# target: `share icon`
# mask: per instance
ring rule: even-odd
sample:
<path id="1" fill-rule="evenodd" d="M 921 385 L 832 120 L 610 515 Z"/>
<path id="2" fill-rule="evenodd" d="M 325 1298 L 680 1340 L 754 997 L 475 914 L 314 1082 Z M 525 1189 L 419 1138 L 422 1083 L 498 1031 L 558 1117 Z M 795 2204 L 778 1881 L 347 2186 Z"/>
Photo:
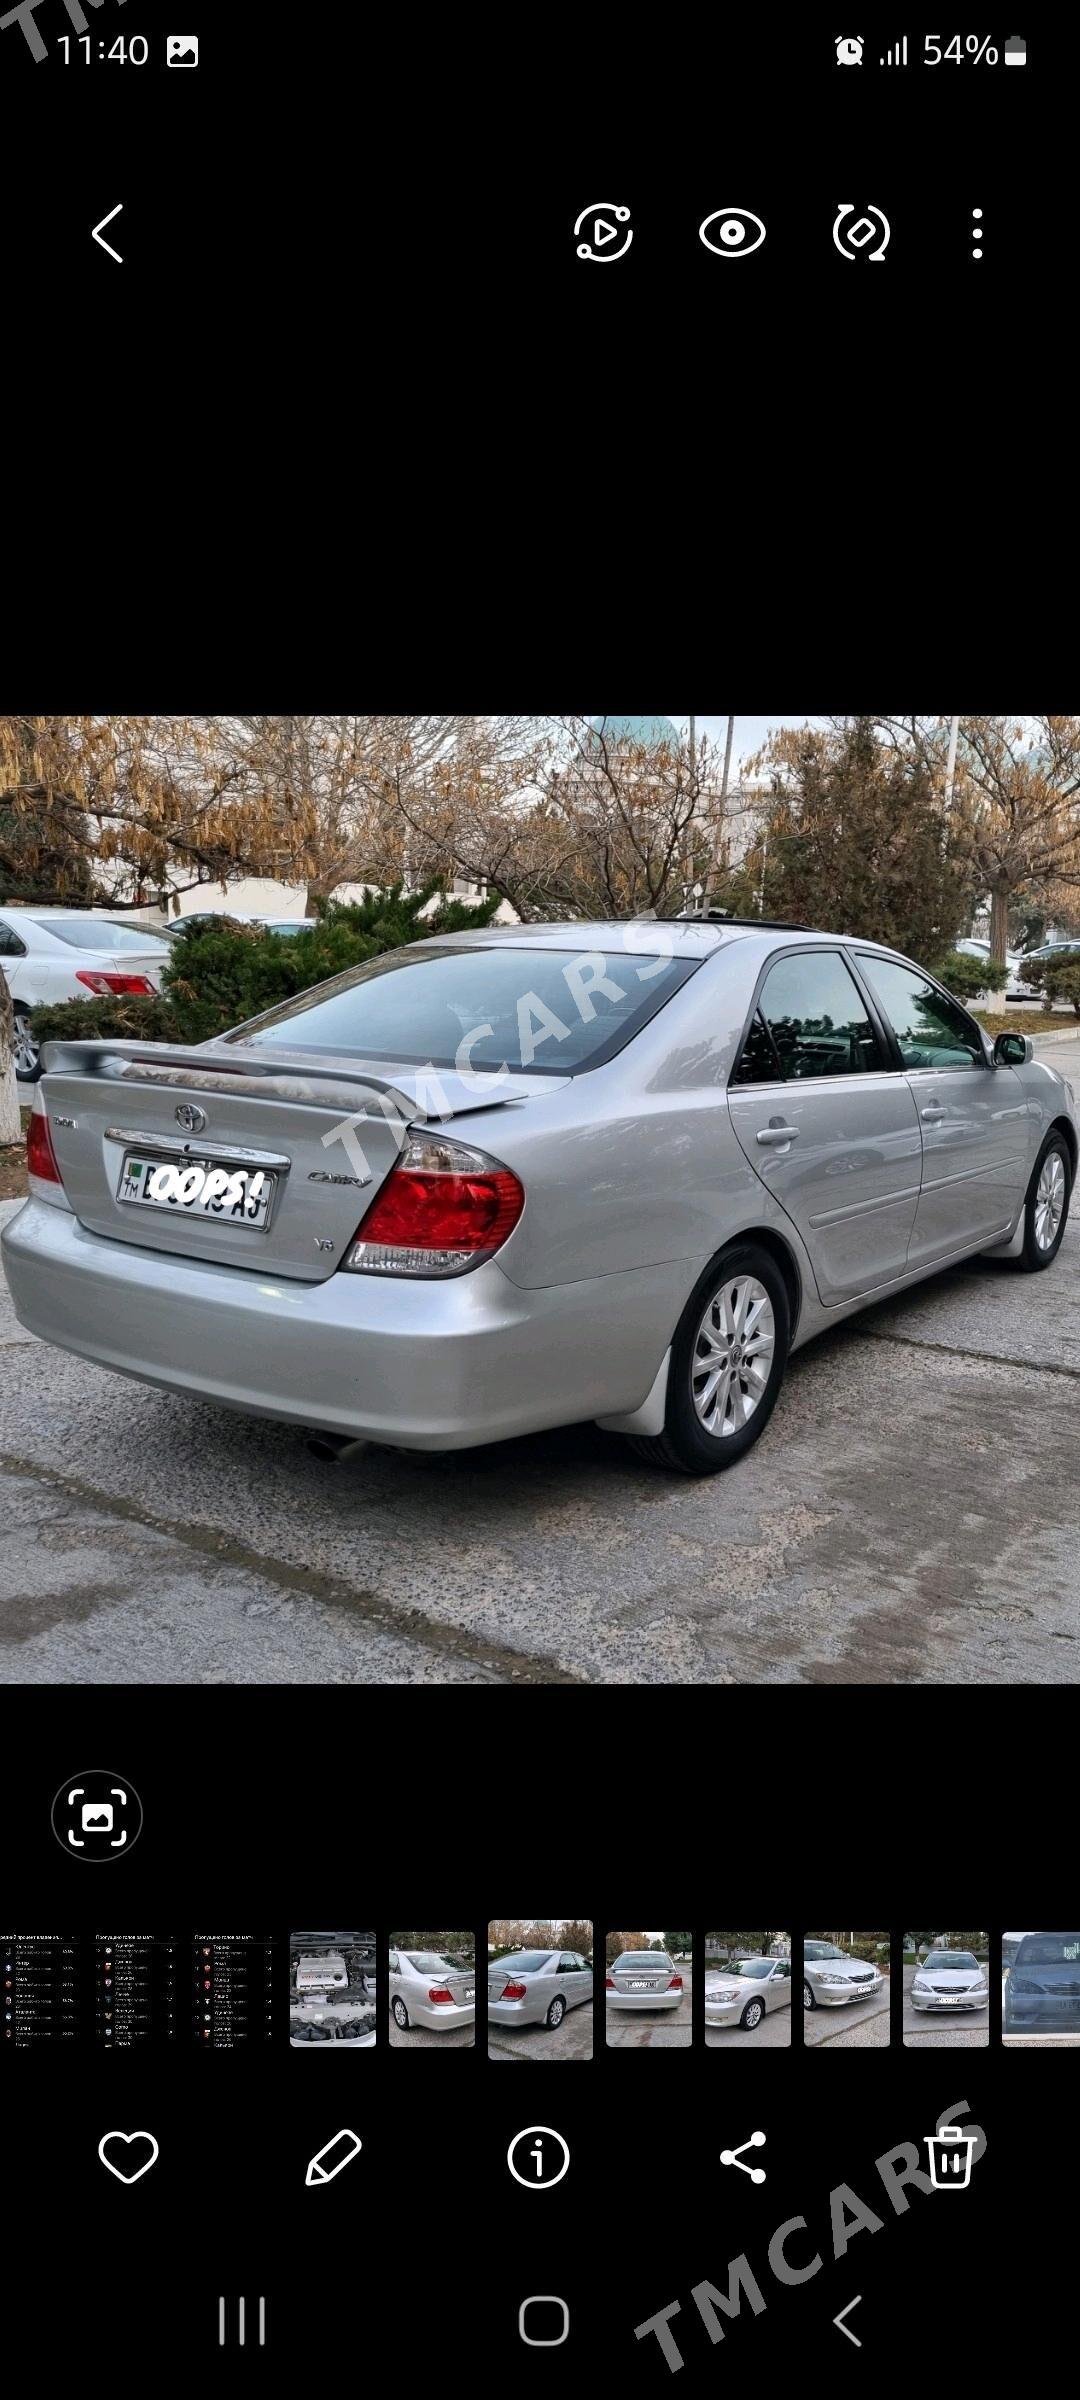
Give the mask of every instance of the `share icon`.
<path id="1" fill-rule="evenodd" d="M 763 2131 L 755 2131 L 746 2142 L 736 2148 L 724 2148 L 720 2154 L 720 2163 L 726 2166 L 733 2165 L 748 2173 L 753 2183 L 757 2185 L 763 2184 L 766 2179 L 764 2167 L 748 2167 L 742 2163 L 741 2152 L 750 2148 L 758 2148 L 765 2144 L 766 2136 Z"/>

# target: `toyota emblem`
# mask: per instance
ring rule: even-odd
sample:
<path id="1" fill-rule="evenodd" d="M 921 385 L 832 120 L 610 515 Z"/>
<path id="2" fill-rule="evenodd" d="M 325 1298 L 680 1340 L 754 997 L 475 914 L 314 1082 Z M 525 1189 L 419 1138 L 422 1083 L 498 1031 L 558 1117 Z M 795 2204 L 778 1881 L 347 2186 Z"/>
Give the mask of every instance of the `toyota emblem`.
<path id="1" fill-rule="evenodd" d="M 182 1103 L 176 1107 L 175 1116 L 177 1123 L 191 1133 L 201 1132 L 205 1127 L 207 1121 L 205 1111 L 197 1105 L 189 1103 Z"/>

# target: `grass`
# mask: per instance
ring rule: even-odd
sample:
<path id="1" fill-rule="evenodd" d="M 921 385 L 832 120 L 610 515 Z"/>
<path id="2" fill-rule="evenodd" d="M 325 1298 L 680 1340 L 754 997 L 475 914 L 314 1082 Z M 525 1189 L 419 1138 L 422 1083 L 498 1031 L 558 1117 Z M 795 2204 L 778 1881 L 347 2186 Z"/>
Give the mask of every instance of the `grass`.
<path id="1" fill-rule="evenodd" d="M 972 1011 L 978 1021 L 992 1037 L 1004 1031 L 1015 1031 L 1031 1035 L 1035 1039 L 1043 1038 L 1048 1034 L 1080 1033 L 1080 1019 L 1073 1014 L 1067 1016 L 1059 1012 L 1049 1013 L 1039 1008 L 1014 1007 L 994 1012 L 979 1008 Z"/>

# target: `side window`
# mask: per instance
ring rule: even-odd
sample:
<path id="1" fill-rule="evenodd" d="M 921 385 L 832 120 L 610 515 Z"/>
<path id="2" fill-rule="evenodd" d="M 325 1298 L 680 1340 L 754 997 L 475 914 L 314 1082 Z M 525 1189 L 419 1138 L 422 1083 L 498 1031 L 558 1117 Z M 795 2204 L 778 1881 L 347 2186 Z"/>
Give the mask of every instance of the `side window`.
<path id="1" fill-rule="evenodd" d="M 398 1954 L 394 1949 L 389 1952 L 388 1962 L 389 1972 L 394 1973 L 399 1972 L 399 1958 Z"/>
<path id="2" fill-rule="evenodd" d="M 752 1021 L 731 1081 L 734 1086 L 775 1082 L 780 1078 L 780 1069 L 770 1037 L 759 1010 Z"/>
<path id="3" fill-rule="evenodd" d="M 9 924 L 0 919 L 0 956 L 20 957 L 26 955 L 26 945 Z"/>
<path id="4" fill-rule="evenodd" d="M 915 970 L 890 960 L 859 953 L 859 965 L 894 1029 L 905 1068 L 950 1070 L 986 1064 L 985 1055 L 978 1028 L 958 1004 Z"/>
<path id="5" fill-rule="evenodd" d="M 791 953 L 777 960 L 767 974 L 758 1009 L 778 1058 L 785 1081 L 826 1076 L 846 1076 L 880 1070 L 887 1064 L 860 992 L 843 958 L 837 951 Z"/>

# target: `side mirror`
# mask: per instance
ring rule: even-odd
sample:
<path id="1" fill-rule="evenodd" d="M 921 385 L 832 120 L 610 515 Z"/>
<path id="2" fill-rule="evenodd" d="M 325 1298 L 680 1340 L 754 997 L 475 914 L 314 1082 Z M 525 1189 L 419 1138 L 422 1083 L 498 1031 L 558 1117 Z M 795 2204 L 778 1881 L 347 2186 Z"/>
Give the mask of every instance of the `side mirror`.
<path id="1" fill-rule="evenodd" d="M 1030 1063 L 1035 1055 L 1031 1037 L 1011 1032 L 1003 1032 L 996 1037 L 993 1048 L 993 1056 L 996 1064 L 1018 1066 Z"/>

